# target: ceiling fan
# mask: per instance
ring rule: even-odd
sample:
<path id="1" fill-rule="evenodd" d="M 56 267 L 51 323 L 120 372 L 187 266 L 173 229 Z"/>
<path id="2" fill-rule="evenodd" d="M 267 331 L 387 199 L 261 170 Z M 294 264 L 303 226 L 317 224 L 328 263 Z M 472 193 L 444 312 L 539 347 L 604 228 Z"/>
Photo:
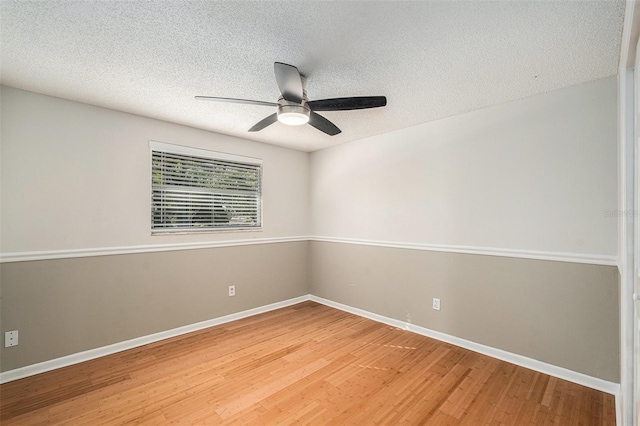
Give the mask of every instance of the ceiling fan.
<path id="1" fill-rule="evenodd" d="M 262 101 L 230 98 L 202 96 L 195 96 L 195 99 L 221 102 L 225 102 L 277 107 L 277 112 L 268 116 L 254 125 L 247 131 L 252 132 L 259 131 L 278 121 L 284 124 L 293 126 L 302 125 L 307 123 L 319 130 L 331 136 L 338 135 L 342 131 L 330 121 L 315 112 L 320 111 L 338 111 L 364 109 L 386 106 L 386 97 L 382 96 L 348 97 L 309 101 L 305 89 L 305 77 L 301 75 L 297 67 L 275 61 L 274 68 L 276 81 L 281 95 L 276 103 Z"/>

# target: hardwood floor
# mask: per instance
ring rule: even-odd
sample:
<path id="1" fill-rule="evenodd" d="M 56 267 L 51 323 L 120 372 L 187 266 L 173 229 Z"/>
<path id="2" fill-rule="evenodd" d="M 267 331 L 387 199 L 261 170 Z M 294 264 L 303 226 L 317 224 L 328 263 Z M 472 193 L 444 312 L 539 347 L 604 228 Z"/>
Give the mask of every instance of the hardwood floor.
<path id="1" fill-rule="evenodd" d="M 170 424 L 397 424 L 461 425 L 503 424 L 518 425 L 615 425 L 615 397 L 444 343 L 311 302 L 300 304 L 9 383 L 0 386 L 0 420 L 3 425 L 63 424 L 68 425 L 139 424 L 157 425 Z"/>

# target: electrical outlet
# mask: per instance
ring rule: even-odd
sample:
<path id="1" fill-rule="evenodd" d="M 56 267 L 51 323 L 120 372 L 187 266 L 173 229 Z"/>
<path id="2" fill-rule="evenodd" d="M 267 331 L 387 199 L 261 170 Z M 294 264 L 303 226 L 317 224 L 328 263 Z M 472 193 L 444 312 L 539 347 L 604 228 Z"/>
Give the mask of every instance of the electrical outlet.
<path id="1" fill-rule="evenodd" d="M 440 299 L 438 298 L 433 298 L 433 304 L 432 306 L 434 310 L 438 310 L 438 312 L 441 308 L 440 303 Z"/>
<path id="2" fill-rule="evenodd" d="M 16 329 L 15 331 L 11 331 L 5 332 L 5 347 L 17 346 L 18 344 L 18 332 Z"/>
<path id="3" fill-rule="evenodd" d="M 235 296 L 235 285 L 232 285 L 228 287 L 228 294 L 230 297 Z"/>

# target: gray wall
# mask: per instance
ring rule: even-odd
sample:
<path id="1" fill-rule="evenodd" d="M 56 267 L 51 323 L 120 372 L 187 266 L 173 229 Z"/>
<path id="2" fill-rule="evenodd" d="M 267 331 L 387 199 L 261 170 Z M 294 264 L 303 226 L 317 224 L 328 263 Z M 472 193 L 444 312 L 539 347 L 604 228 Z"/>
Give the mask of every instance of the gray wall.
<path id="1" fill-rule="evenodd" d="M 613 265 L 617 251 L 617 84 L 615 76 L 321 150 L 311 154 L 310 202 L 311 234 L 326 242 L 311 243 L 311 294 L 332 300 L 614 382 L 619 382 L 619 323 L 617 267 L 589 265 L 592 257 L 600 257 Z M 383 246 L 433 248 L 473 254 L 459 254 L 387 248 Z M 529 253 L 553 260 L 572 258 L 586 264 L 521 259 Z M 441 297 L 442 312 L 431 310 L 431 298 Z M 499 252 L 516 258 L 479 255 Z"/>
<path id="2" fill-rule="evenodd" d="M 613 382 L 619 382 L 618 276 L 617 267 L 548 261 L 377 247 L 352 244 L 312 242 L 310 250 L 311 262 L 311 293 L 327 299 L 534 359 Z M 434 311 L 431 306 L 433 297 L 441 298 L 441 311 Z"/>
<path id="3" fill-rule="evenodd" d="M 301 152 L 57 98 L 1 86 L 1 164 L 0 240 L 3 259 L 55 257 L 105 251 L 119 255 L 5 263 L 0 266 L 1 309 L 1 332 L 19 330 L 19 346 L 0 349 L 0 367 L 2 371 L 206 320 L 308 293 L 308 242 L 255 245 L 152 253 L 159 246 L 179 249 L 191 244 L 235 244 L 239 241 L 298 239 L 308 233 L 308 153 Z M 151 199 L 150 140 L 263 159 L 263 227 L 260 231 L 151 235 Z M 231 284 L 237 285 L 237 296 L 229 299 L 226 288 Z"/>
<path id="4" fill-rule="evenodd" d="M 20 329 L 20 345 L 1 349 L 2 371 L 8 370 L 222 316 L 303 295 L 308 294 L 308 242 L 292 242 L 193 250 L 7 263 L 0 265 L 2 292 L 1 322 L 3 330 Z M 228 297 L 228 285 L 236 285 L 236 297 Z"/>

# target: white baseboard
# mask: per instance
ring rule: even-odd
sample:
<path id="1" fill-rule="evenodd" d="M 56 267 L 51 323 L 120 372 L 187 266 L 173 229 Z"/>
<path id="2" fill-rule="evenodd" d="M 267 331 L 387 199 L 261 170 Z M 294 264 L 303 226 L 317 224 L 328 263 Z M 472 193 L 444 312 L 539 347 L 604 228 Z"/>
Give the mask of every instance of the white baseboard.
<path id="1" fill-rule="evenodd" d="M 263 313 L 310 300 L 310 295 L 305 295 L 294 298 L 208 320 L 149 335 L 140 337 L 106 346 L 85 351 L 0 373 L 0 384 L 16 380 L 101 357 L 181 335 Z"/>
<path id="2" fill-rule="evenodd" d="M 450 335 L 405 322 L 383 316 L 316 296 L 311 295 L 310 300 L 341 310 L 379 322 L 398 328 L 406 330 L 476 352 L 539 372 L 604 392 L 615 395 L 617 401 L 621 385 L 553 365 L 520 355 L 491 347 Z"/>
<path id="3" fill-rule="evenodd" d="M 16 369 L 0 373 L 0 383 L 5 383 L 108 355 L 218 325 L 300 303 L 309 300 L 398 328 L 406 330 L 467 349 L 536 371 L 611 394 L 615 395 L 617 401 L 620 389 L 619 384 L 593 377 L 526 357 L 418 326 L 312 295 L 305 295 L 298 297 L 201 322 L 89 350 Z"/>

